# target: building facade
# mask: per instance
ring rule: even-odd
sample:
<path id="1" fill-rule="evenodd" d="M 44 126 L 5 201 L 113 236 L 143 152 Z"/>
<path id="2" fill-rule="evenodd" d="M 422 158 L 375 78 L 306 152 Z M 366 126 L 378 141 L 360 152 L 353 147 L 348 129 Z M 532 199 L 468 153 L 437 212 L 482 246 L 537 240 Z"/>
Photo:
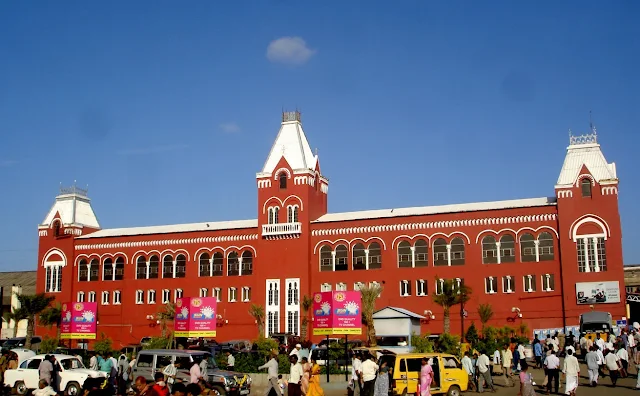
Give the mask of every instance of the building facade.
<path id="1" fill-rule="evenodd" d="M 433 295 L 440 292 L 442 279 L 453 279 L 473 288 L 472 299 L 465 307 L 465 323 L 478 322 L 477 305 L 490 302 L 495 314 L 490 324 L 516 326 L 525 322 L 529 329 L 559 328 L 578 324 L 579 315 L 594 304 L 616 317 L 625 316 L 621 230 L 618 206 L 618 182 L 615 165 L 607 162 L 599 146 L 595 129 L 586 135 L 572 137 L 555 188 L 555 197 L 340 213 L 327 213 L 329 180 L 322 174 L 318 156 L 310 149 L 298 112 L 286 112 L 264 167 L 256 174 L 257 202 L 256 218 L 248 220 L 102 230 L 85 191 L 77 188 L 63 189 L 39 229 L 38 290 L 53 294 L 58 301 L 95 301 L 99 303 L 98 330 L 123 345 L 139 342 L 141 337 L 160 334 L 155 315 L 164 304 L 182 296 L 218 296 L 218 340 L 254 338 L 258 335 L 255 321 L 248 313 L 251 304 L 263 305 L 266 315 L 265 333 L 284 332 L 300 334 L 304 314 L 303 297 L 320 290 L 357 290 L 362 284 L 379 283 L 384 287 L 377 305 L 401 307 L 419 314 L 432 311 L 422 323 L 422 331 L 436 334 L 442 331 L 442 309 L 433 302 Z M 462 315 L 452 313 L 451 330 L 459 333 Z"/>

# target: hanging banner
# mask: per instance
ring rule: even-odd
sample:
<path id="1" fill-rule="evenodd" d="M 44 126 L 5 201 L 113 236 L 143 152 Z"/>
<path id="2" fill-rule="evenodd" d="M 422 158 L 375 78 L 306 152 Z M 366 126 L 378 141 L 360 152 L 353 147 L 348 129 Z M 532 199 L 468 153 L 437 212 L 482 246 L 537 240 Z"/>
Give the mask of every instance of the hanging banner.
<path id="1" fill-rule="evenodd" d="M 313 312 L 314 316 L 313 325 L 313 335 L 358 335 L 362 333 L 361 302 L 361 295 L 359 291 L 335 291 L 333 292 L 325 292 L 315 293 L 313 299 Z"/>
<path id="2" fill-rule="evenodd" d="M 592 282 L 576 283 L 576 288 L 577 304 L 615 303 L 621 303 L 619 281 L 611 281 L 609 282 Z"/>
<path id="3" fill-rule="evenodd" d="M 60 329 L 61 333 L 61 339 L 96 339 L 97 329 L 97 302 L 68 302 L 62 304 L 61 315 L 62 316 Z"/>
<path id="4" fill-rule="evenodd" d="M 176 299 L 176 308 L 174 323 L 174 335 L 177 337 L 216 337 L 216 321 L 217 301 L 217 297 L 205 297 L 203 298 L 180 298 Z"/>

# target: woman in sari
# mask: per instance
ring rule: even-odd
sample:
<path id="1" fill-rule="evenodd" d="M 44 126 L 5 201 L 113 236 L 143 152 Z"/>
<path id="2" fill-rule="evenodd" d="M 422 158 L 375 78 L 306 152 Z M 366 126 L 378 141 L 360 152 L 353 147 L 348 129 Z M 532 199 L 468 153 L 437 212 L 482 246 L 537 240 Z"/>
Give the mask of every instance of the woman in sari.
<path id="1" fill-rule="evenodd" d="M 533 387 L 533 382 L 531 373 L 528 372 L 528 365 L 526 364 L 521 366 L 521 370 L 519 374 L 520 382 L 520 391 L 519 396 L 536 396 L 536 393 Z"/>
<path id="2" fill-rule="evenodd" d="M 315 360 L 316 359 L 311 358 L 311 369 L 308 389 L 306 395 L 307 396 L 324 396 L 324 392 L 320 385 L 320 367 Z"/>
<path id="3" fill-rule="evenodd" d="M 374 396 L 389 396 L 389 369 L 387 366 L 387 362 L 383 362 L 380 367 L 378 372 L 378 376 L 376 378 L 375 385 Z"/>
<path id="4" fill-rule="evenodd" d="M 311 366 L 308 361 L 309 360 L 305 357 L 304 356 L 301 360 L 301 364 L 303 369 L 303 374 L 304 372 L 301 382 L 301 391 L 303 395 L 306 395 L 308 391 L 309 387 L 311 372 Z"/>
<path id="5" fill-rule="evenodd" d="M 430 389 L 431 384 L 433 380 L 433 370 L 431 366 L 432 364 L 432 359 L 428 359 L 425 357 L 423 357 L 421 362 L 422 366 L 420 374 L 420 396 L 431 396 Z"/>

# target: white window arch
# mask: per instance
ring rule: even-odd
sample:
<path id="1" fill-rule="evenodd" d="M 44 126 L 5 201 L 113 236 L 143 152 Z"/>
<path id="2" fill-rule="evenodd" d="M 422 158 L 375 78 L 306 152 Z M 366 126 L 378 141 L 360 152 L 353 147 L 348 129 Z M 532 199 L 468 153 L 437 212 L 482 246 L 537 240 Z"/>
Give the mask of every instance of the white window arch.
<path id="1" fill-rule="evenodd" d="M 43 266 L 45 269 L 45 292 L 51 293 L 62 292 L 62 283 L 63 269 L 67 263 L 66 257 L 63 252 L 57 249 L 51 249 L 45 256 L 43 260 Z"/>
<path id="2" fill-rule="evenodd" d="M 572 236 L 576 246 L 579 272 L 600 272 L 607 271 L 606 248 L 606 242 L 608 235 L 608 228 L 603 222 L 598 219 L 590 217 L 586 217 L 577 222 L 573 226 Z M 582 225 L 590 225 L 592 230 L 597 227 L 598 231 L 589 233 L 580 231 Z"/>

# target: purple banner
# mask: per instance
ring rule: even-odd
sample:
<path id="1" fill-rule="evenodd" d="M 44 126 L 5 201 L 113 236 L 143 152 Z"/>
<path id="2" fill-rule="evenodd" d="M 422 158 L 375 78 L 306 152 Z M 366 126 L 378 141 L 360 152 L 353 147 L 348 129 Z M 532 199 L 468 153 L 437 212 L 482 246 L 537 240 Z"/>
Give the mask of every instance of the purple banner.
<path id="1" fill-rule="evenodd" d="M 216 315 L 217 307 L 217 297 L 206 297 L 204 298 L 178 298 L 176 301 L 176 308 L 174 324 L 174 335 L 178 337 L 216 337 L 216 325 L 217 319 Z"/>
<path id="2" fill-rule="evenodd" d="M 62 304 L 61 339 L 96 339 L 97 327 L 97 302 L 69 302 Z"/>

